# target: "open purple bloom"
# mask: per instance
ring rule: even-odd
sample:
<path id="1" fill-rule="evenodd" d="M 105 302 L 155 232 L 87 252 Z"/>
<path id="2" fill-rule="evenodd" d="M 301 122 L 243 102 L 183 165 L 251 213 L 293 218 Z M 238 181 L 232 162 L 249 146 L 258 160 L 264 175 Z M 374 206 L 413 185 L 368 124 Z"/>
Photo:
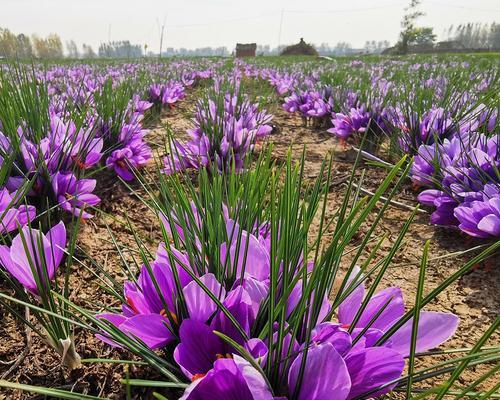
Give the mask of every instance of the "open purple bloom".
<path id="1" fill-rule="evenodd" d="M 365 328 L 381 309 L 385 308 L 370 327 L 384 332 L 391 328 L 405 313 L 404 302 L 400 288 L 390 287 L 378 292 L 370 299 L 354 328 Z M 430 312 L 421 311 L 420 315 L 416 346 L 416 352 L 423 352 L 441 345 L 453 335 L 458 325 L 458 317 L 452 313 Z M 360 308 L 364 297 L 365 287 L 362 281 L 339 306 L 338 318 L 340 323 L 347 326 L 351 325 L 357 312 Z M 399 352 L 405 357 L 409 355 L 411 339 L 411 330 L 414 319 L 409 319 L 384 345 Z M 359 272 L 358 267 L 351 274 L 350 283 Z M 355 282 L 360 282 L 361 277 Z"/>
<path id="2" fill-rule="evenodd" d="M 436 208 L 431 217 L 431 223 L 441 225 L 458 225 L 460 229 L 470 235 L 478 237 L 486 237 L 495 236 L 495 207 L 491 208 L 490 199 L 498 195 L 498 178 L 496 172 L 500 164 L 498 153 L 498 136 L 487 137 L 486 135 L 471 133 L 454 134 L 450 139 L 445 139 L 440 143 L 420 146 L 412 167 L 412 178 L 414 183 L 427 186 L 432 188 L 423 191 L 418 197 L 420 203 Z M 488 215 L 492 215 L 484 220 L 485 231 L 478 227 L 481 219 Z"/>
<path id="3" fill-rule="evenodd" d="M 431 215 L 430 222 L 437 225 L 449 226 L 456 225 L 457 221 L 454 215 L 454 210 L 458 204 L 456 200 L 443 191 L 434 189 L 429 189 L 420 193 L 418 197 L 419 203 L 436 207 L 436 208 Z"/>
<path id="4" fill-rule="evenodd" d="M 433 143 L 436 137 L 439 139 L 451 133 L 453 128 L 453 122 L 449 114 L 442 108 L 433 108 L 424 114 L 419 127 L 420 131 L 420 140 L 424 143 Z"/>
<path id="5" fill-rule="evenodd" d="M 26 226 L 15 236 L 10 247 L 4 245 L 0 245 L 0 262 L 2 266 L 24 286 L 27 290 L 36 295 L 39 295 L 39 285 L 37 285 L 37 280 L 43 287 L 48 288 L 48 281 L 54 278 L 55 272 L 61 263 L 66 245 L 66 230 L 64 224 L 60 222 L 45 234 L 39 230 Z"/>
<path id="6" fill-rule="evenodd" d="M 454 209 L 454 215 L 459 222 L 459 228 L 465 232 L 472 236 L 484 238 L 493 237 L 500 237 L 500 193 L 499 188 L 491 184 L 485 186 L 485 192 L 483 200 L 468 202 L 461 204 Z"/>
<path id="7" fill-rule="evenodd" d="M 142 167 L 147 164 L 152 155 L 152 151 L 148 144 L 141 139 L 137 138 L 128 143 L 125 147 L 116 150 L 107 158 L 106 163 L 107 167 L 114 170 L 123 180 L 130 181 L 134 179 L 133 169 Z"/>
<path id="8" fill-rule="evenodd" d="M 393 349 L 389 349 L 385 347 L 371 347 L 350 352 L 344 358 L 351 381 L 351 387 L 349 393 L 348 400 L 356 398 L 366 393 L 366 397 L 375 398 L 391 391 L 395 386 L 395 384 L 387 386 L 386 385 L 400 377 L 404 369 L 405 363 L 401 355 Z M 382 386 L 386 386 L 382 389 L 377 389 Z"/>
<path id="9" fill-rule="evenodd" d="M 57 116 L 51 116 L 51 132 L 47 139 L 47 145 L 45 148 L 44 154 L 47 165 L 52 172 L 56 172 L 62 169 L 68 169 L 74 164 L 81 169 L 87 169 L 99 162 L 102 156 L 103 142 L 103 138 L 97 138 L 91 129 L 86 130 L 82 129 L 78 130 L 73 121 L 65 122 Z"/>
<path id="10" fill-rule="evenodd" d="M 16 206 L 16 196 L 14 193 L 14 198 L 7 188 L 0 189 L 0 233 L 7 233 L 16 230 L 20 227 L 25 226 L 28 222 L 33 220 L 36 216 L 36 211 L 35 207 L 28 205 L 22 205 Z"/>
<path id="11" fill-rule="evenodd" d="M 362 107 L 359 108 L 351 108 L 349 114 L 345 114 L 339 113 L 334 114 L 332 120 L 333 128 L 329 129 L 328 132 L 334 134 L 342 139 L 345 139 L 355 132 L 361 133 L 365 132 L 370 120 L 370 114 Z"/>
<path id="12" fill-rule="evenodd" d="M 134 112 L 136 113 L 143 114 L 149 109 L 153 106 L 153 104 L 147 101 L 143 100 L 141 100 L 138 94 L 135 94 L 132 99 L 132 107 Z"/>
<path id="13" fill-rule="evenodd" d="M 401 376 L 405 363 L 403 357 L 398 351 L 384 347 L 372 347 L 375 343 L 375 338 L 379 338 L 378 330 L 369 328 L 354 347 L 351 336 L 343 326 L 330 322 L 325 322 L 316 326 L 312 332 L 312 337 L 309 352 L 314 351 L 317 362 L 330 363 L 330 368 L 321 368 L 317 365 L 310 367 L 308 380 L 303 380 L 301 390 L 305 393 L 318 393 L 314 398 L 321 399 L 335 397 L 351 399 L 385 385 Z M 377 391 L 376 396 L 389 392 L 395 385 L 389 385 Z M 303 356 L 301 352 L 293 362 L 290 372 L 293 376 L 293 366 L 299 364 Z M 330 371 L 336 368 L 337 372 L 328 377 L 316 371 Z M 357 336 L 362 329 L 353 331 L 353 337 Z M 289 384 L 290 395 L 294 385 Z M 346 370 L 349 379 L 344 378 Z M 345 371 L 342 366 L 343 362 L 346 369 Z M 309 363 L 309 353 L 307 363 Z M 331 364 L 335 361 L 335 365 Z"/>
<path id="14" fill-rule="evenodd" d="M 250 342 L 245 339 L 233 323 L 222 310 L 218 310 L 215 306 L 211 313 L 216 312 L 210 323 L 206 325 L 205 320 L 186 319 L 182 323 L 180 329 L 180 342 L 174 352 L 174 358 L 188 378 L 206 373 L 210 370 L 217 359 L 224 357 L 231 357 L 235 350 L 227 343 L 215 334 L 214 330 L 220 332 L 242 345 L 251 349 L 256 339 Z M 228 293 L 223 303 L 248 337 L 256 316 L 253 310 L 251 298 L 244 288 L 240 286 Z M 258 352 L 262 346 L 258 346 L 254 349 Z M 257 357 L 262 354 L 252 354 Z M 205 293 L 203 297 L 209 297 Z"/>
<path id="15" fill-rule="evenodd" d="M 177 289 L 174 272 L 164 247 L 160 244 L 156 259 L 151 266 L 151 271 L 144 265 L 136 283 L 128 281 L 125 283 L 124 294 L 127 303 L 122 306 L 123 314 L 101 314 L 97 317 L 107 320 L 119 328 L 123 332 L 140 339 L 149 347 L 153 349 L 160 348 L 176 340 L 171 328 L 172 323 L 179 323 L 175 303 Z M 173 249 L 174 253 L 178 260 L 174 267 L 179 278 L 181 287 L 185 288 L 192 281 L 185 269 L 190 268 L 186 257 L 181 253 Z M 109 344 L 117 346 L 112 340 L 102 333 L 99 338 Z M 200 307 L 201 302 L 194 296 L 192 308 Z M 205 302 L 203 307 L 208 307 Z M 158 285 L 158 291 L 155 281 Z"/>
<path id="16" fill-rule="evenodd" d="M 290 399 L 297 390 L 297 399 L 302 400 L 323 400 L 335 398 L 341 400 L 346 400 L 351 389 L 351 380 L 348 369 L 344 360 L 331 343 L 325 342 L 308 350 L 304 369 L 304 373 L 299 387 L 297 387 L 299 373 L 304 355 L 301 353 L 292 363 L 288 376 L 288 386 Z"/>
<path id="17" fill-rule="evenodd" d="M 384 347 L 378 348 L 359 346 L 352 348 L 350 335 L 338 325 L 331 323 L 324 323 L 313 330 L 313 339 L 307 352 L 295 343 L 289 358 L 288 353 L 290 334 L 285 335 L 282 358 L 289 359 L 288 369 L 280 371 L 287 375 L 287 386 L 282 394 L 287 397 L 275 397 L 275 399 L 291 398 L 295 395 L 301 400 L 352 399 L 364 393 L 374 392 L 376 396 L 389 392 L 394 386 L 387 384 L 400 377 L 405 364 L 402 356 L 397 351 Z M 205 325 L 199 325 L 196 329 L 190 332 L 193 337 L 198 337 L 200 342 L 192 341 L 193 346 L 184 355 L 184 364 L 204 365 L 204 369 L 209 371 L 189 375 L 193 382 L 186 390 L 183 398 L 208 398 L 191 396 L 210 395 L 204 388 L 203 382 L 208 378 L 211 385 L 228 388 L 224 398 L 235 398 L 238 394 L 246 392 L 246 388 L 257 390 L 263 396 L 269 396 L 270 390 L 257 371 L 248 365 L 248 374 L 237 388 L 228 384 L 225 376 L 215 374 L 222 362 L 228 365 L 239 364 L 242 358 L 235 354 L 220 354 L 214 362 L 212 358 L 201 359 L 198 353 L 207 354 L 204 348 L 210 348 L 211 352 L 224 351 L 224 343 L 215 341 L 216 335 L 208 336 L 210 328 Z M 299 373 L 304 362 L 304 368 L 302 377 L 299 382 Z M 269 361 L 260 357 L 257 362 L 264 364 Z M 262 397 L 247 397 L 251 399 L 258 399 Z M 264 355 L 268 350 L 260 351 Z M 377 389 L 385 385 L 384 389 Z"/>
<path id="18" fill-rule="evenodd" d="M 65 173 L 57 172 L 52 178 L 52 186 L 59 205 L 64 210 L 70 212 L 76 216 L 82 216 L 82 218 L 89 218 L 93 216 L 85 211 L 85 209 L 90 206 L 95 206 L 100 202 L 100 198 L 93 194 L 92 193 L 96 185 L 96 180 L 90 179 L 77 179 L 76 176 L 69 172 Z"/>
<path id="19" fill-rule="evenodd" d="M 262 375 L 244 359 L 236 355 L 232 358 L 222 358 L 214 362 L 213 368 L 206 375 L 198 377 L 194 381 L 185 391 L 180 400 L 204 400 L 208 399 L 227 400 L 272 400 L 273 396 Z"/>

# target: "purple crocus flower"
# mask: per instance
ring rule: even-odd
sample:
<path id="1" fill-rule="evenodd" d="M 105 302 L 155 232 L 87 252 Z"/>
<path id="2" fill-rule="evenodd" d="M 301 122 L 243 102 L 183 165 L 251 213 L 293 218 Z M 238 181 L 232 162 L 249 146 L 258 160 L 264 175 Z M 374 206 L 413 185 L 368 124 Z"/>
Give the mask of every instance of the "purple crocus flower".
<path id="1" fill-rule="evenodd" d="M 337 352 L 333 344 L 326 342 L 308 349 L 304 370 L 304 373 L 299 387 L 297 387 L 299 373 L 305 354 L 302 353 L 292 362 L 288 376 L 288 387 L 290 399 L 296 391 L 298 400 L 305 400 L 334 398 L 342 400 L 346 400 L 351 388 L 351 381 L 348 369 L 344 360 L 341 355 Z"/>
<path id="2" fill-rule="evenodd" d="M 168 105 L 171 107 L 185 96 L 184 86 L 179 82 L 174 81 L 170 81 L 162 87 L 162 96 L 161 100 L 164 105 Z"/>
<path id="3" fill-rule="evenodd" d="M 299 400 L 320 400 L 333 398 L 342 400 L 351 399 L 368 392 L 373 392 L 369 396 L 378 396 L 390 391 L 394 385 L 389 385 L 377 391 L 378 388 L 400 377 L 405 365 L 403 358 L 397 351 L 384 347 L 376 348 L 364 346 L 366 339 L 353 348 L 350 335 L 337 324 L 323 323 L 314 329 L 312 341 L 306 353 L 303 345 L 301 350 L 296 343 L 289 358 L 290 333 L 286 335 L 283 345 L 282 358 L 289 361 L 287 371 L 281 369 L 281 373 L 287 373 L 287 387 L 283 389 L 287 397 L 275 397 L 275 399 L 292 398 L 295 394 Z M 244 376 L 244 382 L 238 379 L 241 386 L 234 388 L 227 381 L 227 377 L 214 375 L 222 359 L 228 365 L 241 362 L 242 358 L 235 354 L 220 355 L 208 372 L 191 375 L 193 383 L 187 388 L 183 398 L 190 399 L 210 395 L 202 385 L 206 378 L 210 379 L 211 386 L 220 387 L 227 387 L 226 398 L 234 399 L 242 388 L 258 388 L 260 395 L 268 395 L 269 389 L 262 378 L 255 369 L 247 365 L 249 376 Z M 193 335 L 192 343 L 196 343 L 195 336 L 200 342 L 186 353 L 185 358 L 192 357 L 190 361 L 206 363 L 205 370 L 210 365 L 211 359 L 200 359 L 199 352 L 203 354 L 206 347 L 218 352 L 222 344 L 215 342 L 216 335 L 212 334 L 212 343 L 206 339 L 210 329 L 205 325 L 206 333 L 191 331 Z M 267 350 L 262 344 L 258 347 L 262 356 L 256 361 L 265 365 Z M 304 362 L 303 374 L 299 384 L 299 373 Z M 247 397 L 251 399 L 259 399 L 262 397 Z"/>
<path id="4" fill-rule="evenodd" d="M 220 98 L 220 102 L 208 98 L 206 102 L 200 101 L 197 106 L 194 121 L 194 128 L 188 130 L 191 140 L 184 145 L 174 140 L 173 144 L 172 155 L 164 158 L 165 167 L 164 172 L 169 173 L 185 168 L 199 168 L 211 165 L 218 167 L 222 172 L 234 167 L 238 171 L 243 168 L 246 155 L 252 150 L 257 139 L 267 135 L 271 132 L 272 128 L 269 124 L 272 117 L 264 111 L 259 111 L 257 105 L 251 103 L 246 99 L 241 100 L 235 93 L 217 94 Z M 238 88 L 238 80 L 234 83 Z"/>
<path id="5" fill-rule="evenodd" d="M 156 103 L 160 101 L 161 101 L 161 89 L 162 91 L 161 85 L 157 84 L 153 84 L 150 86 L 149 93 L 149 97 L 151 102 Z"/>
<path id="6" fill-rule="evenodd" d="M 353 347 L 351 336 L 344 327 L 332 322 L 325 322 L 318 325 L 313 329 L 306 360 L 303 379 L 299 389 L 297 386 L 296 377 L 303 361 L 305 344 L 301 346 L 302 351 L 294 351 L 288 377 L 288 392 L 290 396 L 298 389 L 299 399 L 324 399 L 328 398 L 351 399 L 365 393 L 382 386 L 400 377 L 405 365 L 403 356 L 395 350 L 384 347 L 372 347 L 375 341 L 373 329 L 369 329 Z M 389 385 L 377 391 L 376 396 L 389 392 L 394 386 Z M 324 371 L 319 375 L 317 371 Z M 282 356 L 288 358 L 286 353 Z M 355 335 L 360 333 L 355 331 Z"/>
<path id="7" fill-rule="evenodd" d="M 422 119 L 419 127 L 420 131 L 420 135 L 419 140 L 424 143 L 433 143 L 435 137 L 442 138 L 446 135 L 450 134 L 453 127 L 453 122 L 449 114 L 442 108 L 432 108 L 422 116 Z"/>
<path id="8" fill-rule="evenodd" d="M 148 144 L 141 139 L 135 139 L 128 143 L 125 147 L 113 151 L 110 157 L 106 161 L 107 167 L 114 170 L 123 180 L 128 181 L 133 180 L 135 176 L 132 171 L 132 168 L 139 168 L 145 166 L 153 154 Z"/>
<path id="9" fill-rule="evenodd" d="M 205 375 L 196 379 L 185 391 L 180 400 L 204 400 L 208 399 L 227 400 L 273 400 L 273 396 L 262 375 L 244 359 L 234 354 L 233 358 L 221 358 L 215 362 L 212 369 Z"/>
<path id="10" fill-rule="evenodd" d="M 457 221 L 453 214 L 455 209 L 459 203 L 453 198 L 442 190 L 429 189 L 420 193 L 418 197 L 419 202 L 422 204 L 437 207 L 431 215 L 430 222 L 433 224 L 445 226 L 453 226 L 457 225 Z"/>
<path id="11" fill-rule="evenodd" d="M 215 307 L 210 314 L 204 313 L 202 322 L 189 319 L 183 321 L 179 329 L 180 342 L 174 352 L 174 358 L 184 373 L 189 379 L 206 373 L 213 367 L 213 363 L 219 358 L 230 357 L 235 351 L 232 347 L 214 333 L 213 331 L 221 332 L 249 350 L 256 357 L 262 356 L 263 343 L 257 339 L 246 340 L 225 313 Z M 222 304 L 227 308 L 248 337 L 250 330 L 256 318 L 251 297 L 243 287 L 239 286 L 228 293 Z M 209 298 L 200 288 L 198 298 Z M 214 312 L 215 313 L 209 325 L 205 323 Z"/>
<path id="12" fill-rule="evenodd" d="M 20 205 L 16 207 L 16 196 L 14 193 L 14 198 L 7 188 L 0 189 L 0 233 L 7 233 L 16 230 L 20 227 L 25 226 L 28 222 L 33 220 L 36 216 L 36 208 L 30 205 Z"/>
<path id="13" fill-rule="evenodd" d="M 146 266 L 142 267 L 137 283 L 127 281 L 124 286 L 124 296 L 127 302 L 122 307 L 122 314 L 101 314 L 97 317 L 107 320 L 124 332 L 140 339 L 149 347 L 153 349 L 160 348 L 175 341 L 175 336 L 169 328 L 173 322 L 179 322 L 176 314 L 175 301 L 177 290 L 174 273 L 164 246 L 160 245 L 158 249 L 156 260 L 152 263 L 150 271 Z M 172 249 L 179 262 L 174 267 L 179 278 L 181 287 L 186 287 L 191 280 L 190 275 L 184 270 L 190 266 L 185 255 Z M 116 346 L 118 345 L 102 333 L 99 338 L 109 344 Z M 155 280 L 158 284 L 159 292 L 156 287 Z"/>
<path id="14" fill-rule="evenodd" d="M 418 197 L 419 202 L 436 208 L 431 217 L 431 224 L 459 226 L 459 214 L 463 223 L 459 228 L 472 236 L 487 237 L 492 234 L 478 230 L 477 225 L 481 218 L 481 213 L 487 215 L 492 212 L 489 205 L 489 198 L 494 197 L 492 191 L 485 200 L 482 194 L 495 189 L 497 178 L 495 172 L 500 165 L 500 161 L 498 157 L 498 137 L 493 136 L 489 138 L 485 135 L 470 133 L 456 134 L 449 139 L 445 139 L 440 143 L 420 146 L 412 167 L 412 178 L 415 184 L 432 187 L 423 191 Z M 476 216 L 472 217 L 471 203 L 475 201 Z M 454 212 L 460 206 L 462 211 Z M 484 221 L 494 220 L 492 216 Z M 491 226 L 486 228 L 490 230 L 495 228 Z"/>
<path id="15" fill-rule="evenodd" d="M 483 199 L 478 201 L 466 202 L 460 205 L 454 209 L 454 215 L 459 222 L 459 228 L 471 236 L 483 238 L 494 237 L 500 237 L 500 189 L 495 185 L 489 184 L 485 185 Z"/>
<path id="16" fill-rule="evenodd" d="M 184 322 L 189 320 L 193 324 L 203 324 L 217 311 L 217 305 L 207 294 L 201 285 L 208 289 L 222 301 L 226 296 L 226 291 L 211 273 L 205 274 L 198 278 L 201 284 L 193 280 L 187 269 L 194 273 L 185 255 L 173 248 L 170 248 L 176 260 L 173 271 L 167 252 L 163 244 L 158 247 L 157 256 L 150 269 L 145 266 L 142 267 L 137 283 L 129 282 L 125 283 L 124 295 L 127 302 L 122 308 L 122 314 L 102 314 L 98 317 L 107 320 L 124 332 L 140 339 L 151 349 L 161 348 L 177 340 L 175 332 L 181 327 L 180 334 L 182 338 Z M 189 316 L 190 317 L 183 322 L 177 313 L 176 304 L 179 295 L 175 276 L 177 276 L 181 287 Z M 112 345 L 118 345 L 102 334 L 98 337 Z M 234 303 L 241 307 L 241 299 L 232 299 Z M 219 326 L 216 318 L 214 318 L 214 326 Z M 158 285 L 158 290 L 155 284 L 155 280 Z"/>
<path id="17" fill-rule="evenodd" d="M 76 216 L 81 216 L 83 218 L 89 218 L 93 215 L 88 213 L 84 210 L 90 206 L 94 206 L 100 203 L 100 198 L 93 194 L 92 193 L 96 185 L 96 180 L 92 179 L 77 179 L 75 175 L 70 172 L 66 173 L 58 172 L 52 177 L 52 187 L 60 207 L 64 210 L 70 212 Z"/>
<path id="18" fill-rule="evenodd" d="M 199 165 L 199 159 L 196 155 L 196 151 L 194 151 L 191 143 L 183 144 L 176 140 L 172 140 L 172 154 L 165 157 L 164 160 L 164 169 L 161 170 L 162 173 L 169 175 L 182 171 L 193 168 L 197 168 Z"/>
<path id="19" fill-rule="evenodd" d="M 54 278 L 55 272 L 62 260 L 66 243 L 66 231 L 64 223 L 60 222 L 47 232 L 46 236 L 42 231 L 26 226 L 15 236 L 10 247 L 4 245 L 0 245 L 0 262 L 2 266 L 24 286 L 27 290 L 36 295 L 39 295 L 39 288 L 37 284 L 37 278 L 46 289 L 49 285 L 46 279 L 50 280 Z M 35 279 L 34 272 L 36 271 L 37 276 Z"/>
<path id="20" fill-rule="evenodd" d="M 328 132 L 334 134 L 342 139 L 347 139 L 352 133 L 357 132 L 361 133 L 365 132 L 370 120 L 370 114 L 364 110 L 364 106 L 359 108 L 351 108 L 350 112 L 346 115 L 341 113 L 334 114 L 332 120 L 333 128 L 329 129 Z"/>
<path id="21" fill-rule="evenodd" d="M 135 113 L 144 114 L 146 110 L 150 109 L 153 105 L 153 104 L 147 101 L 143 100 L 141 100 L 138 94 L 135 94 L 132 99 L 132 107 Z"/>
<path id="22" fill-rule="evenodd" d="M 385 308 L 370 327 L 383 333 L 392 327 L 405 313 L 404 301 L 401 290 L 396 287 L 390 287 L 380 291 L 371 298 L 355 326 L 355 330 L 365 328 L 378 312 L 385 306 Z M 420 315 L 416 346 L 416 352 L 423 352 L 441 345 L 453 335 L 458 325 L 458 317 L 452 313 L 432 312 L 421 311 Z M 346 326 L 350 326 L 363 301 L 365 290 L 363 282 L 359 283 L 362 277 L 355 281 L 358 285 L 342 303 L 339 307 L 338 316 L 339 322 Z M 410 352 L 411 335 L 413 319 L 410 319 L 397 331 L 391 337 L 385 346 L 397 351 L 406 358 Z M 352 285 L 353 281 L 359 273 L 360 269 L 355 267 L 348 282 Z"/>
<path id="23" fill-rule="evenodd" d="M 68 169 L 72 164 L 76 164 L 79 169 L 87 169 L 99 162 L 102 156 L 103 142 L 103 138 L 96 138 L 91 129 L 87 130 L 82 129 L 77 130 L 73 121 L 65 122 L 57 116 L 51 116 L 51 132 L 47 139 L 46 146 L 44 153 L 46 164 L 52 172 L 56 172 L 61 169 Z"/>

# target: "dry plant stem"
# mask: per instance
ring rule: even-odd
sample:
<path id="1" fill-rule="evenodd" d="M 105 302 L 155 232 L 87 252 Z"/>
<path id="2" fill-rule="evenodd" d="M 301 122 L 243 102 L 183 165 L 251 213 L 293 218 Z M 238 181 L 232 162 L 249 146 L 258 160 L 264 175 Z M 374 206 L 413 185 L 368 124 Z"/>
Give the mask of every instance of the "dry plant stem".
<path id="1" fill-rule="evenodd" d="M 390 200 L 389 203 L 395 207 L 396 207 L 412 211 L 414 210 L 414 207 L 410 205 L 393 200 Z M 370 196 L 374 196 L 374 193 L 354 183 L 351 184 L 356 188 L 359 188 L 360 191 Z M 417 212 L 425 214 L 427 214 L 427 211 L 418 208 Z M 383 197 L 380 197 L 380 201 L 387 201 L 387 198 Z"/>
<path id="2" fill-rule="evenodd" d="M 30 350 L 31 344 L 31 330 L 29 326 L 25 324 L 26 342 L 26 346 L 22 352 L 12 365 L 0 378 L 1 379 L 7 379 L 9 375 L 17 369 L 22 363 L 28 354 Z M 29 308 L 25 306 L 25 319 L 29 322 L 30 315 Z"/>

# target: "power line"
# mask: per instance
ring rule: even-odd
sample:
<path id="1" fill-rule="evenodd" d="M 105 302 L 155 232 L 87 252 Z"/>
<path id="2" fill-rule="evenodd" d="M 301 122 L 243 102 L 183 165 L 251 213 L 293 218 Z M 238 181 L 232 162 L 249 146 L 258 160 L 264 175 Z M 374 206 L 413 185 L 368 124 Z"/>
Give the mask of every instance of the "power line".
<path id="1" fill-rule="evenodd" d="M 362 12 L 375 10 L 389 8 L 405 6 L 407 2 L 403 3 L 398 3 L 383 5 L 370 7 L 356 8 L 345 9 L 329 10 L 285 10 L 286 13 L 309 14 L 326 14 L 341 13 Z"/>
<path id="2" fill-rule="evenodd" d="M 500 14 L 500 10 L 488 9 L 477 8 L 458 5 L 447 4 L 439 2 L 433 1 L 424 1 L 425 3 L 429 3 L 435 5 L 437 5 L 443 7 L 447 7 L 461 9 L 474 11 L 485 12 L 491 13 L 489 12 L 495 12 Z"/>
<path id="3" fill-rule="evenodd" d="M 339 13 L 362 12 L 395 7 L 400 7 L 406 4 L 406 2 L 397 3 L 371 7 L 329 10 L 290 10 L 282 9 L 281 11 L 277 11 L 251 16 L 208 22 L 187 24 L 167 25 L 166 28 L 183 28 L 207 26 L 236 22 L 259 19 L 265 17 L 276 16 L 277 14 L 281 14 L 283 19 L 284 13 L 291 14 L 324 14 Z"/>
<path id="4" fill-rule="evenodd" d="M 167 25 L 167 28 L 184 28 L 191 27 L 208 26 L 228 23 L 233 22 L 239 22 L 248 20 L 252 20 L 259 19 L 263 17 L 267 17 L 276 15 L 279 12 L 274 12 L 270 13 L 262 14 L 254 16 L 237 18 L 224 20 L 216 21 L 201 23 L 186 24 L 174 25 Z"/>

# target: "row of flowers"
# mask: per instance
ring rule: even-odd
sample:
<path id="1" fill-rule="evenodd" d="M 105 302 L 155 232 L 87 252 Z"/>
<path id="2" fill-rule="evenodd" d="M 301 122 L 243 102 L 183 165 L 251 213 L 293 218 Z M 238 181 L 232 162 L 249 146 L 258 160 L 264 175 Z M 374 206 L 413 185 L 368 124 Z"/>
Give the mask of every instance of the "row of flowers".
<path id="1" fill-rule="evenodd" d="M 104 167 L 114 172 L 122 179 L 128 181 L 134 179 L 134 171 L 146 165 L 152 156 L 152 150 L 145 139 L 148 131 L 144 126 L 152 115 L 153 107 L 158 111 L 184 98 L 186 91 L 200 80 L 211 76 L 211 70 L 204 70 L 195 65 L 187 64 L 173 65 L 180 80 L 170 79 L 164 85 L 150 84 L 153 79 L 175 78 L 171 70 L 151 64 L 148 69 L 149 75 L 143 82 L 136 82 L 144 72 L 137 63 L 100 69 L 96 66 L 82 65 L 63 67 L 57 66 L 46 69 L 40 67 L 31 75 L 23 69 L 24 78 L 15 78 L 15 71 L 6 68 L 3 74 L 2 97 L 14 108 L 5 110 L 0 117 L 0 158 L 6 173 L 0 186 L 2 199 L 0 221 L 3 234 L 17 230 L 17 225 L 23 226 L 29 221 L 34 221 L 37 215 L 51 214 L 52 220 L 44 225 L 49 226 L 61 218 L 52 212 L 55 206 L 78 217 L 89 218 L 92 214 L 87 210 L 99 204 L 100 200 L 94 192 L 97 181 L 87 177 Z M 14 110 L 18 103 L 33 104 L 33 109 Z M 38 96 L 38 105 L 30 101 L 33 96 Z M 155 97 L 158 87 L 161 92 L 161 99 Z"/>
<path id="2" fill-rule="evenodd" d="M 191 139 L 183 144 L 179 139 L 172 142 L 170 154 L 164 160 L 165 167 L 163 173 L 170 174 L 188 169 L 197 169 L 215 164 L 220 171 L 228 171 L 234 168 L 238 171 L 243 169 L 247 156 L 253 149 L 256 142 L 260 139 L 270 134 L 272 130 L 271 122 L 273 117 L 264 110 L 260 110 L 257 104 L 252 102 L 240 89 L 241 81 L 237 75 L 229 78 L 219 77 L 214 83 L 197 102 L 193 121 L 193 127 L 187 132 Z"/>
<path id="3" fill-rule="evenodd" d="M 358 140 L 366 135 L 366 150 L 377 153 L 383 147 L 389 150 L 385 157 L 399 157 L 400 153 L 416 155 L 411 177 L 414 183 L 425 189 L 418 198 L 422 204 L 436 208 L 430 220 L 433 224 L 456 227 L 468 235 L 483 238 L 500 237 L 500 216 L 497 201 L 500 188 L 498 137 L 498 107 L 494 94 L 498 92 L 497 67 L 488 63 L 487 67 L 461 62 L 447 61 L 423 63 L 384 60 L 376 62 L 354 62 L 342 64 L 326 63 L 312 68 L 306 64 L 280 70 L 262 65 L 242 64 L 247 75 L 267 80 L 284 99 L 283 108 L 290 113 L 299 113 L 305 122 L 312 120 L 314 126 L 324 129 L 344 141 L 352 137 Z M 381 146 L 385 140 L 390 146 Z"/>

